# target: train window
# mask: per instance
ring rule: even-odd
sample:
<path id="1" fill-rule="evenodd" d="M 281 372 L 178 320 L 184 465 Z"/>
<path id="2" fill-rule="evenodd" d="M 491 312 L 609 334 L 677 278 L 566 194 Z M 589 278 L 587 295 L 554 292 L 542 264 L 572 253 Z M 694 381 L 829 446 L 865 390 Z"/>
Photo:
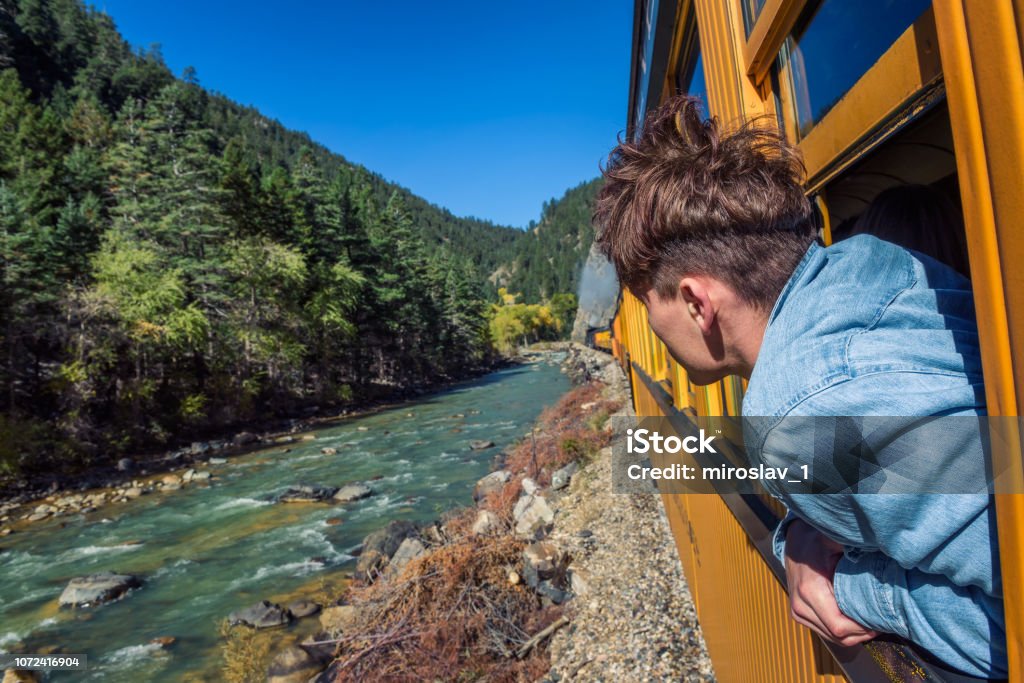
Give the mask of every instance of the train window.
<path id="1" fill-rule="evenodd" d="M 642 128 L 643 118 L 647 109 L 647 98 L 651 75 L 651 67 L 653 55 L 655 38 L 654 32 L 655 26 L 655 19 L 658 13 L 659 0 L 644 0 L 641 18 L 641 32 L 642 58 L 639 63 L 639 86 L 637 92 L 637 100 L 635 108 L 636 116 L 634 123 L 634 129 L 638 131 Z"/>
<path id="2" fill-rule="evenodd" d="M 745 31 L 747 36 L 749 37 L 758 18 L 766 3 L 766 0 L 741 0 L 741 4 L 743 15 Z"/>
<path id="3" fill-rule="evenodd" d="M 812 6 L 798 22 L 780 54 L 778 64 L 780 71 L 788 74 L 793 94 L 797 131 L 801 137 L 805 136 L 852 87 L 889 47 L 931 4 L 930 0 L 825 0 Z"/>
<path id="4" fill-rule="evenodd" d="M 969 276 L 966 245 L 952 137 L 947 106 L 943 103 L 918 119 L 826 187 L 825 191 L 834 242 L 855 234 L 868 233 L 927 254 Z"/>
<path id="5" fill-rule="evenodd" d="M 703 114 L 706 116 L 708 110 L 707 89 L 701 52 L 699 36 L 694 15 L 691 11 L 687 21 L 684 42 L 680 49 L 674 75 L 675 85 L 678 92 L 698 97 L 703 104 Z"/>

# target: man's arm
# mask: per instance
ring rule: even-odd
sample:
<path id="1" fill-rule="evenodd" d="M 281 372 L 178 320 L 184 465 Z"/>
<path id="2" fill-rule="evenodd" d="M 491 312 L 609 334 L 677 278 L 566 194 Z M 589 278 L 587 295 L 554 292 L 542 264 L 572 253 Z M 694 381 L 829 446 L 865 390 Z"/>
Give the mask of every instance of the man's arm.
<path id="1" fill-rule="evenodd" d="M 798 519 L 790 519 L 785 530 L 784 562 L 788 587 L 791 615 L 794 620 L 810 628 L 824 639 L 845 646 L 851 646 L 865 642 L 877 636 L 877 632 L 859 624 L 841 612 L 834 593 L 833 579 L 836 567 L 843 554 L 843 547 L 818 532 L 812 527 Z"/>

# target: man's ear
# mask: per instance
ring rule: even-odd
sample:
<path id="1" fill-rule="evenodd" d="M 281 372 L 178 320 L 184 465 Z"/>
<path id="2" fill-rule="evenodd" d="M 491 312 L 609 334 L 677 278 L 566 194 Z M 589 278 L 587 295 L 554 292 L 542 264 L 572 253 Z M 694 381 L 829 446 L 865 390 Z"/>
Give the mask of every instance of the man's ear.
<path id="1" fill-rule="evenodd" d="M 679 284 L 679 295 L 681 296 L 691 318 L 700 328 L 705 336 L 710 334 L 715 318 L 715 313 L 709 293 L 705 283 L 698 279 L 688 277 L 681 280 Z"/>

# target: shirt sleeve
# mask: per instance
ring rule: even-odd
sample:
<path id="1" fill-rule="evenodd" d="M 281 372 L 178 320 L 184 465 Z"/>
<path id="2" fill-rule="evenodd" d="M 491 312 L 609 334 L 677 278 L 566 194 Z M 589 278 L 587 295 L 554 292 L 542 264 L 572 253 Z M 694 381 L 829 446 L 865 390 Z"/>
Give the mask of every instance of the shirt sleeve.
<path id="1" fill-rule="evenodd" d="M 800 518 L 791 511 L 788 511 L 786 516 L 780 522 L 776 527 L 773 533 L 772 545 L 773 553 L 778 561 L 785 567 L 785 544 L 787 531 L 791 523 Z"/>
<path id="2" fill-rule="evenodd" d="M 844 614 L 867 627 L 908 638 L 951 665 L 975 676 L 1005 676 L 1006 663 L 1002 615 L 1002 601 L 994 508 L 988 493 L 861 493 L 855 488 L 839 493 L 777 493 L 790 510 L 773 535 L 773 553 L 784 563 L 786 529 L 797 517 L 846 548 L 835 571 L 834 586 L 837 602 Z M 803 442 L 790 433 L 798 423 L 787 425 L 785 419 L 766 434 L 759 456 L 769 467 L 813 465 L 815 453 L 793 445 Z M 803 416 L 834 416 L 837 405 L 846 405 L 852 414 L 869 414 L 868 408 L 830 390 L 798 407 Z M 873 388 L 866 383 L 856 387 L 840 387 L 840 391 L 857 390 L 856 396 L 871 396 Z M 954 447 L 942 455 L 943 442 L 935 445 L 938 459 L 960 457 Z M 851 457 L 848 452 L 829 454 L 833 458 Z"/>

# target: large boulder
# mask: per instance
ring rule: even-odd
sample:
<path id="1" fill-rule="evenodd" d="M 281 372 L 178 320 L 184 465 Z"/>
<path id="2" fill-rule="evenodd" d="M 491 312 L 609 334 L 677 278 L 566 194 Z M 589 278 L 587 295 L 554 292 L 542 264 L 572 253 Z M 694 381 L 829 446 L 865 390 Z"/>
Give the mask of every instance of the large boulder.
<path id="1" fill-rule="evenodd" d="M 193 455 L 201 455 L 208 452 L 213 449 L 210 444 L 206 442 L 193 442 L 189 448 L 189 452 Z"/>
<path id="2" fill-rule="evenodd" d="M 392 557 L 388 565 L 388 572 L 392 574 L 398 574 L 411 561 L 426 552 L 426 547 L 418 538 L 412 537 L 407 537 L 400 545 Z"/>
<path id="3" fill-rule="evenodd" d="M 342 487 L 333 495 L 333 499 L 337 502 L 346 503 L 362 499 L 370 496 L 374 493 L 372 489 L 364 484 L 349 484 Z"/>
<path id="4" fill-rule="evenodd" d="M 140 587 L 142 583 L 141 579 L 133 575 L 104 572 L 82 577 L 73 578 L 68 584 L 59 598 L 59 605 L 76 607 L 98 605 L 118 599 L 132 589 Z"/>
<path id="5" fill-rule="evenodd" d="M 257 442 L 260 438 L 251 432 L 244 431 L 237 434 L 232 441 L 233 445 L 238 446 L 245 446 Z"/>
<path id="6" fill-rule="evenodd" d="M 362 550 L 354 572 L 354 577 L 361 580 L 372 580 L 395 554 L 399 547 L 405 539 L 417 534 L 417 528 L 415 524 L 406 520 L 393 520 L 384 528 L 370 534 L 364 540 Z"/>
<path id="7" fill-rule="evenodd" d="M 289 488 L 282 494 L 278 498 L 279 502 L 294 503 L 304 503 L 321 502 L 329 500 L 335 495 L 338 490 L 337 488 L 317 485 L 300 484 Z"/>
<path id="8" fill-rule="evenodd" d="M 549 531 L 554 520 L 554 513 L 544 497 L 540 495 L 527 495 L 521 497 L 516 504 L 513 511 L 513 518 L 515 522 L 515 534 L 525 538 L 540 538 Z"/>
<path id="9" fill-rule="evenodd" d="M 511 473 L 507 470 L 497 470 L 480 479 L 475 486 L 473 496 L 476 501 L 482 500 L 489 494 L 500 490 L 511 478 Z"/>
<path id="10" fill-rule="evenodd" d="M 273 660 L 268 669 L 267 683 L 305 683 L 318 674 L 325 668 L 326 662 L 297 645 L 292 645 L 280 652 Z"/>
<path id="11" fill-rule="evenodd" d="M 244 625 L 259 629 L 272 628 L 289 624 L 293 618 L 290 612 L 279 605 L 264 600 L 247 608 L 233 612 L 229 616 L 229 622 L 232 626 L 237 625 Z"/>
<path id="12" fill-rule="evenodd" d="M 477 535 L 489 535 L 497 533 L 501 528 L 501 521 L 497 514 L 488 510 L 480 510 L 474 523 L 471 529 L 472 534 Z"/>
<path id="13" fill-rule="evenodd" d="M 357 623 L 359 614 L 356 607 L 349 605 L 325 607 L 320 615 L 320 622 L 323 629 L 332 636 L 352 630 L 352 627 Z"/>
<path id="14" fill-rule="evenodd" d="M 290 603 L 287 609 L 295 619 L 300 619 L 318 614 L 321 610 L 321 606 L 317 603 L 309 600 L 301 599 Z"/>
<path id="15" fill-rule="evenodd" d="M 477 451 L 478 450 L 485 450 L 495 446 L 495 442 L 488 440 L 472 440 L 469 445 L 471 450 Z"/>

